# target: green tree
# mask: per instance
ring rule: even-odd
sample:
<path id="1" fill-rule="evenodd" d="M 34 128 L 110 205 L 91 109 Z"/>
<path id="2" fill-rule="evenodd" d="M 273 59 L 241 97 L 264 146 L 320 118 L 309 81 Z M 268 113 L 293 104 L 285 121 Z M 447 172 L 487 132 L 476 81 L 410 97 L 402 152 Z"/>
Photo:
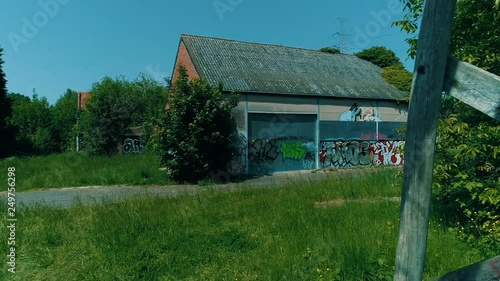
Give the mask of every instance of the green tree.
<path id="1" fill-rule="evenodd" d="M 157 81 L 153 80 L 150 76 L 140 75 L 138 79 L 135 82 L 138 89 L 137 108 L 133 117 L 134 126 L 144 126 L 144 134 L 142 138 L 143 143 L 148 143 L 151 137 L 154 120 L 156 120 L 161 116 L 165 109 L 166 103 L 168 96 L 168 86 L 161 84 Z"/>
<path id="2" fill-rule="evenodd" d="M 440 210 L 439 214 L 451 225 L 455 226 L 468 241 L 487 255 L 497 255 L 500 250 L 500 197 L 500 123 L 450 96 L 444 95 L 442 103 L 436 150 L 433 183 L 433 191 L 436 202 L 435 207 Z M 454 23 L 450 53 L 460 60 L 469 62 L 500 76 L 500 26 L 494 0 L 464 0 L 458 2 Z M 421 16 L 423 1 L 403 0 L 408 8 L 408 13 L 403 19 L 394 23 L 409 33 L 415 33 L 417 29 L 416 23 Z M 415 55 L 417 40 L 413 37 L 409 39 L 410 46 L 409 55 Z"/>
<path id="3" fill-rule="evenodd" d="M 382 68 L 393 66 L 402 66 L 402 63 L 393 51 L 381 46 L 375 46 L 368 49 L 363 50 L 355 54 L 354 55 L 361 59 L 368 61 Z"/>
<path id="4" fill-rule="evenodd" d="M 498 75 L 500 72 L 500 19 L 495 19 L 496 14 L 493 8 L 494 4 L 494 0 L 465 0 L 457 2 L 457 12 L 455 17 L 452 38 L 451 51 L 452 55 L 463 61 L 470 63 Z"/>
<path id="5" fill-rule="evenodd" d="M 52 123 L 52 132 L 55 145 L 55 150 L 59 152 L 70 150 L 74 147 L 76 134 L 74 130 L 77 122 L 78 108 L 78 93 L 70 89 L 67 89 L 64 95 L 59 98 L 56 103 L 51 109 L 53 122 Z"/>
<path id="6" fill-rule="evenodd" d="M 366 60 L 382 68 L 381 75 L 385 81 L 394 86 L 398 89 L 404 92 L 408 96 L 402 101 L 409 102 L 409 96 L 413 77 L 412 73 L 405 69 L 403 65 L 399 59 L 393 51 L 381 46 L 376 46 L 369 49 L 366 49 L 361 52 L 354 54 L 359 58 Z"/>
<path id="7" fill-rule="evenodd" d="M 113 79 L 109 77 L 104 77 L 101 82 L 95 83 L 90 91 L 91 95 L 86 101 L 86 108 L 81 115 L 78 129 L 83 135 L 83 149 L 92 154 L 110 154 L 118 152 L 118 147 L 121 142 L 121 139 L 126 130 L 132 123 L 132 113 L 136 107 L 133 100 L 134 90 L 133 84 L 123 78 Z"/>
<path id="8" fill-rule="evenodd" d="M 3 65 L 4 61 L 2 60 L 3 50 L 4 49 L 0 48 L 0 133 L 1 137 L 0 148 L 0 159 L 13 153 L 11 151 L 14 140 L 14 133 L 12 129 L 8 125 L 7 121 L 10 116 L 12 112 L 12 104 L 10 99 L 8 99 L 7 92 L 7 81 L 5 75 L 3 71 Z"/>
<path id="9" fill-rule="evenodd" d="M 17 131 L 16 142 L 18 143 L 17 148 L 19 152 L 30 154 L 47 154 L 53 152 L 54 144 L 51 131 L 52 125 L 51 111 L 49 103 L 45 97 L 39 98 L 35 93 L 31 99 L 21 98 L 17 100 L 17 104 L 13 106 L 13 113 L 11 118 L 9 118 L 9 124 Z"/>
<path id="10" fill-rule="evenodd" d="M 8 98 L 11 102 L 12 106 L 15 106 L 20 104 L 23 102 L 29 102 L 30 100 L 31 99 L 27 96 L 23 95 L 19 93 L 12 93 L 12 92 L 7 95 Z"/>
<path id="11" fill-rule="evenodd" d="M 198 79 L 189 81 L 186 69 L 182 67 L 179 70 L 179 78 L 174 84 L 170 91 L 167 108 L 156 129 L 154 149 L 159 153 L 162 163 L 166 166 L 174 180 L 181 181 L 194 182 L 207 178 L 210 174 L 225 171 L 233 156 L 233 150 L 229 147 L 235 134 L 235 122 L 231 115 L 232 110 L 237 104 L 240 97 L 236 94 L 230 94 L 224 98 L 221 85 L 217 88 L 210 85 L 207 81 Z"/>
<path id="12" fill-rule="evenodd" d="M 403 66 L 396 65 L 394 66 L 389 66 L 383 69 L 381 74 L 385 81 L 391 84 L 401 91 L 403 91 L 406 95 L 405 101 L 409 103 L 409 98 L 412 84 L 413 74 L 404 68 Z"/>
<path id="13" fill-rule="evenodd" d="M 340 53 L 340 50 L 336 48 L 330 47 L 324 47 L 320 49 L 320 51 L 325 53 L 336 54 Z"/>
<path id="14" fill-rule="evenodd" d="M 76 130 L 83 134 L 83 149 L 94 154 L 105 154 L 118 153 L 123 134 L 131 127 L 136 126 L 146 126 L 149 128 L 153 119 L 158 117 L 165 107 L 168 92 L 166 87 L 153 80 L 149 76 L 142 75 L 134 81 L 128 81 L 123 78 L 113 79 L 109 77 L 103 78 L 101 82 L 94 84 L 90 92 L 90 97 L 86 102 L 86 109 L 81 113 L 79 123 Z M 146 134 L 145 139 L 148 140 L 150 130 L 146 130 Z"/>

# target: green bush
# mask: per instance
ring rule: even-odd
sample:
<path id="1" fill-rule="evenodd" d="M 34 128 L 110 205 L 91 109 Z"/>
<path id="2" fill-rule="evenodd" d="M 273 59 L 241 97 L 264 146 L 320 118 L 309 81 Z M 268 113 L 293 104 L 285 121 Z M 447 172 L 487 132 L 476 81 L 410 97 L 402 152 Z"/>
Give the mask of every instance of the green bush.
<path id="1" fill-rule="evenodd" d="M 436 200 L 436 206 L 451 225 L 468 240 L 489 255 L 497 255 L 500 250 L 500 205 L 500 124 L 487 116 L 475 111 L 461 102 L 445 99 L 443 109 L 445 117 L 440 120 L 435 160 L 433 192 Z"/>
<path id="2" fill-rule="evenodd" d="M 217 88 L 210 85 L 207 81 L 198 79 L 189 81 L 186 69 L 182 67 L 179 70 L 179 79 L 174 83 L 169 96 L 167 109 L 153 133 L 154 144 L 153 149 L 159 154 L 161 161 L 166 167 L 175 181 L 195 182 L 207 178 L 210 174 L 225 170 L 232 159 L 234 152 L 230 147 L 235 131 L 235 123 L 230 111 L 238 104 L 239 96 L 234 94 L 224 97 L 222 93 L 222 84 Z"/>

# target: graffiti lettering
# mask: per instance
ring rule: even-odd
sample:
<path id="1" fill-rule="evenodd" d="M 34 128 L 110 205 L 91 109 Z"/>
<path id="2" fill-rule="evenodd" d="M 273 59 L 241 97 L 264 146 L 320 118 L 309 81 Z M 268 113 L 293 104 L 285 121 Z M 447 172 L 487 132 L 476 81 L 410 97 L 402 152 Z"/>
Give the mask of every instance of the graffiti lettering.
<path id="1" fill-rule="evenodd" d="M 370 143 L 367 141 L 357 142 L 359 141 L 350 141 L 346 142 L 339 141 L 335 142 L 322 142 L 321 146 L 322 148 L 320 152 L 320 162 L 322 165 L 322 167 L 346 167 L 362 165 L 369 165 L 372 161 L 373 155 L 370 151 Z"/>
<path id="2" fill-rule="evenodd" d="M 258 139 L 254 141 L 249 145 L 249 162 L 255 161 L 253 162 L 268 163 L 272 163 L 276 160 L 279 155 L 279 153 L 276 139 L 267 140 L 265 139 Z"/>
<path id="3" fill-rule="evenodd" d="M 400 154 L 398 150 L 403 144 L 403 141 L 379 141 L 372 144 L 371 149 L 375 156 L 374 165 L 398 165 L 403 164 L 404 160 L 403 154 Z"/>
<path id="4" fill-rule="evenodd" d="M 283 161 L 287 159 L 296 160 L 300 160 L 304 157 L 306 153 L 306 149 L 301 146 L 303 145 L 299 142 L 285 142 L 281 144 L 281 149 L 283 160 Z"/>
<path id="5" fill-rule="evenodd" d="M 136 139 L 126 138 L 122 147 L 123 151 L 123 153 L 141 153 L 144 151 L 144 147 L 141 142 L 140 139 Z"/>
<path id="6" fill-rule="evenodd" d="M 405 141 L 336 141 L 324 141 L 320 143 L 321 149 L 319 153 L 320 161 L 322 167 L 347 167 L 363 165 L 400 165 L 404 163 L 403 155 L 398 151 Z"/>

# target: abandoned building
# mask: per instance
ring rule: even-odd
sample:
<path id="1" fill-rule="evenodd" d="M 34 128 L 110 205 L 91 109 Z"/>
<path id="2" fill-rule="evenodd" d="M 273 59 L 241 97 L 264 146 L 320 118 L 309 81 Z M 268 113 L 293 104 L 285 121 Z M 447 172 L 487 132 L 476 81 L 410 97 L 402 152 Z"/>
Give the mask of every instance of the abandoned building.
<path id="1" fill-rule="evenodd" d="M 313 50 L 190 35 L 181 35 L 176 61 L 172 75 L 172 82 L 177 79 L 177 68 L 181 65 L 186 67 L 190 79 L 203 78 L 215 86 L 222 82 L 224 92 L 240 92 L 241 101 L 234 111 L 240 142 L 234 144 L 240 151 L 229 169 L 235 173 L 267 173 L 277 171 L 347 167 L 363 165 L 401 165 L 405 159 L 399 149 L 404 143 L 404 138 L 396 130 L 406 123 L 408 105 L 401 101 L 406 95 L 382 79 L 381 74 L 382 69 L 371 63 L 348 54 L 331 54 Z"/>

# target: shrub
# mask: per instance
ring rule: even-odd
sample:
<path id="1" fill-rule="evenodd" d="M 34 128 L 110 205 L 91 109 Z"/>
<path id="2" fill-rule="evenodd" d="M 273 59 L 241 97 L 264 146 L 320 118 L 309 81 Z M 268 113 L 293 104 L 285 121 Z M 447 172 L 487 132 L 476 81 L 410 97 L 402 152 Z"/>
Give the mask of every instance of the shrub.
<path id="1" fill-rule="evenodd" d="M 235 130 L 235 123 L 231 115 L 231 110 L 238 104 L 239 96 L 233 93 L 224 98 L 222 92 L 222 85 L 215 87 L 211 86 L 207 81 L 198 79 L 189 81 L 185 67 L 179 67 L 179 78 L 174 84 L 170 91 L 167 108 L 153 134 L 154 143 L 153 148 L 159 154 L 162 164 L 164 164 L 174 180 L 190 182 L 195 182 L 207 178 L 210 172 L 216 173 L 223 170 L 232 159 L 234 153 L 230 146 Z"/>

